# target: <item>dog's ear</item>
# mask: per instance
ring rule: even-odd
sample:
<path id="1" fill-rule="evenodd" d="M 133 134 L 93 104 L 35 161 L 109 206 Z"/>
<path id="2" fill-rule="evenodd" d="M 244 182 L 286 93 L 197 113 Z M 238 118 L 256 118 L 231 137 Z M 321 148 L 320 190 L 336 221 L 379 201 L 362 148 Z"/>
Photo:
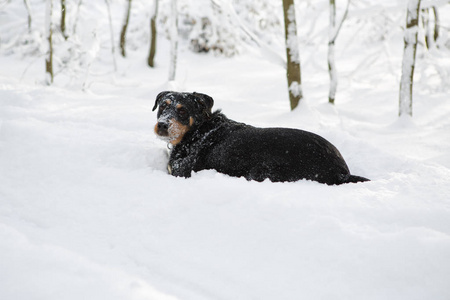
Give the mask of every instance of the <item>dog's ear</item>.
<path id="1" fill-rule="evenodd" d="M 164 91 L 162 92 L 161 92 L 157 95 L 154 106 L 152 109 L 153 112 L 158 106 L 158 105 L 162 99 L 163 98 L 171 92 L 169 91 Z"/>
<path id="2" fill-rule="evenodd" d="M 208 118 L 211 116 L 212 112 L 212 108 L 214 104 L 214 102 L 213 98 L 205 94 L 199 93 L 194 92 L 193 94 L 195 97 L 197 101 L 201 106 L 203 108 L 203 112 Z"/>

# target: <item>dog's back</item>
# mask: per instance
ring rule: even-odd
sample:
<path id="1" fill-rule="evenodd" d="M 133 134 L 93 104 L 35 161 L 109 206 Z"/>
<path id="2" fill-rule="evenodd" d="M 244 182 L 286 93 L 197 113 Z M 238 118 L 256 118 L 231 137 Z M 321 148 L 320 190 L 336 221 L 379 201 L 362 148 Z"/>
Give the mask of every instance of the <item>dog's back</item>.
<path id="1" fill-rule="evenodd" d="M 334 146 L 323 138 L 315 134 L 297 129 L 279 128 L 258 128 L 229 120 L 222 114 L 216 113 L 208 123 L 209 130 L 205 133 L 201 133 L 204 137 L 203 141 L 196 147 L 199 149 L 192 170 L 197 171 L 205 169 L 213 169 L 231 176 L 244 177 L 249 180 L 261 181 L 268 179 L 274 182 L 295 181 L 302 179 L 312 180 L 328 184 L 338 184 L 351 182 L 357 178 L 352 176 L 342 156 Z M 366 179 L 361 177 L 361 181 Z"/>

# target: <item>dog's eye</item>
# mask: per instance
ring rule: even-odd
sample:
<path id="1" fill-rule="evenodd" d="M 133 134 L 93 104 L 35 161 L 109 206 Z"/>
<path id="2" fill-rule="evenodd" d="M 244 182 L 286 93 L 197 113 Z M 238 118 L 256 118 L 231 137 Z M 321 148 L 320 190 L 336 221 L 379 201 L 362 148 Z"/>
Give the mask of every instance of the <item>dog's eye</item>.
<path id="1" fill-rule="evenodd" d="M 183 107 L 182 107 L 178 109 L 178 113 L 180 116 L 181 117 L 186 117 L 188 114 L 187 110 Z"/>
<path id="2" fill-rule="evenodd" d="M 168 105 L 165 103 L 161 103 L 163 104 L 160 104 L 159 108 L 159 112 L 163 112 L 167 107 Z"/>

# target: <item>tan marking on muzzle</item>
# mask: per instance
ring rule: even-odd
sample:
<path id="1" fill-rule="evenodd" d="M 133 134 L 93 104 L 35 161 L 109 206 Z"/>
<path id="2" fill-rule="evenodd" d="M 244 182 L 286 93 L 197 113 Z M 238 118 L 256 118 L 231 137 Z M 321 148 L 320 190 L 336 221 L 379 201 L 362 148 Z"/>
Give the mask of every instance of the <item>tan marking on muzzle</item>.
<path id="1" fill-rule="evenodd" d="M 190 127 L 189 125 L 184 125 L 174 119 L 170 119 L 170 125 L 168 130 L 169 134 L 170 142 L 172 145 L 176 145 L 181 142 L 185 134 L 189 131 Z"/>

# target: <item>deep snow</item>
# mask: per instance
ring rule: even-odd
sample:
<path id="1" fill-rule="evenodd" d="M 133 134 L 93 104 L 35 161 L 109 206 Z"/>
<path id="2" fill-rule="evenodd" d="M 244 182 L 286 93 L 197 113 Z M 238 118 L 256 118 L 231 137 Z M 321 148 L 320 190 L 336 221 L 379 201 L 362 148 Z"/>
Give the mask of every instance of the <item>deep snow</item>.
<path id="1" fill-rule="evenodd" d="M 145 64 L 146 49 L 131 49 L 129 59 L 118 59 L 119 70 L 116 74 L 90 75 L 86 93 L 61 73 L 52 87 L 43 86 L 43 60 L 0 51 L 0 191 L 0 299 L 293 299 L 450 299 L 450 131 L 449 77 L 436 77 L 436 70 L 450 71 L 449 52 L 436 52 L 434 57 L 423 53 L 417 69 L 414 93 L 414 117 L 398 119 L 398 94 L 402 48 L 399 38 L 393 36 L 385 55 L 375 56 L 375 62 L 368 63 L 364 55 L 374 56 L 384 45 L 364 53 L 343 42 L 339 36 L 337 43 L 336 61 L 340 79 L 334 108 L 327 103 L 328 77 L 326 70 L 326 45 L 302 49 L 304 100 L 294 112 L 290 112 L 283 67 L 271 62 L 256 48 L 248 47 L 241 55 L 231 58 L 193 54 L 184 47 L 180 48 L 176 83 L 167 83 L 170 43 L 159 37 L 156 70 L 149 70 Z M 292 183 L 251 182 L 205 170 L 187 179 L 170 177 L 166 172 L 167 146 L 152 133 L 157 114 L 151 111 L 157 93 L 167 88 L 208 93 L 229 118 L 259 126 L 282 126 L 300 128 L 318 133 L 332 142 L 344 156 L 352 173 L 373 179 L 367 183 L 330 186 L 308 181 Z M 92 69 L 111 68 L 107 50 L 102 48 L 104 60 Z M 351 40 L 352 30 L 344 25 L 341 38 Z"/>

